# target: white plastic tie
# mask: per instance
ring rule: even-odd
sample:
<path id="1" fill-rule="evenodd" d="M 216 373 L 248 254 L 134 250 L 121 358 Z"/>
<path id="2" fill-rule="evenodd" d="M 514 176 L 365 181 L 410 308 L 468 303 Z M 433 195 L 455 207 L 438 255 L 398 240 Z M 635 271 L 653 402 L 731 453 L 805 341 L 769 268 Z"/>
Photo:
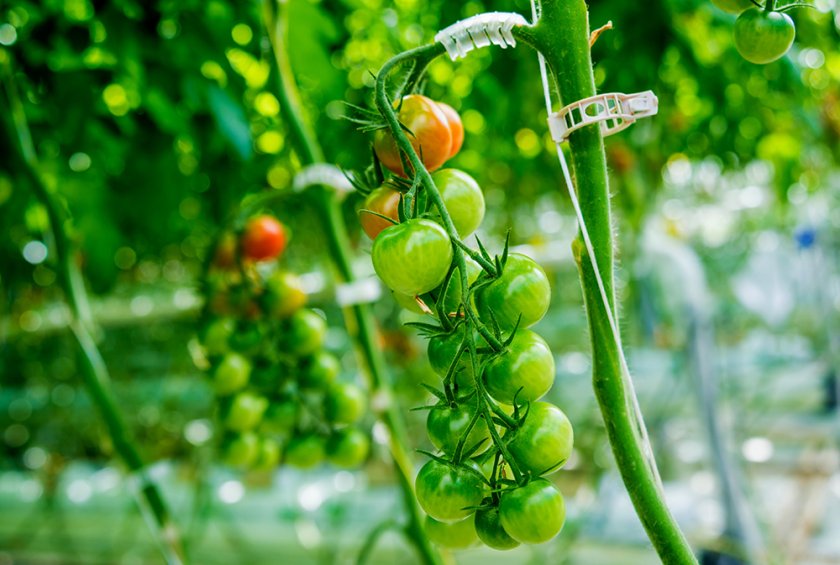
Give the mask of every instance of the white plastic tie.
<path id="1" fill-rule="evenodd" d="M 505 48 L 516 46 L 516 41 L 512 33 L 513 26 L 529 25 L 528 21 L 520 14 L 511 12 L 489 12 L 470 17 L 459 21 L 438 32 L 435 36 L 435 41 L 443 44 L 450 58 L 454 61 L 465 56 L 474 49 L 495 45 Z"/>
<path id="2" fill-rule="evenodd" d="M 605 137 L 626 129 L 638 119 L 655 115 L 658 111 L 658 100 L 653 91 L 646 91 L 634 94 L 606 93 L 597 95 L 574 102 L 549 115 L 548 121 L 552 139 L 559 144 L 568 139 L 573 132 L 592 124 L 598 123 L 602 133 Z"/>
<path id="3" fill-rule="evenodd" d="M 295 176 L 292 187 L 294 191 L 301 192 L 310 186 L 321 185 L 332 187 L 338 192 L 344 194 L 351 192 L 354 188 L 341 169 L 331 164 L 317 163 L 302 168 Z"/>

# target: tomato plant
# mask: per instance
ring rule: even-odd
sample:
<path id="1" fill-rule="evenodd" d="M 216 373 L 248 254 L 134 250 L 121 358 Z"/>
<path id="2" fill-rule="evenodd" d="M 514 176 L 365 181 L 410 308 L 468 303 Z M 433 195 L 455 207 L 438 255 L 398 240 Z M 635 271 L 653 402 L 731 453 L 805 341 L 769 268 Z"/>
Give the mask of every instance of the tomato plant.
<path id="1" fill-rule="evenodd" d="M 506 533 L 515 540 L 521 543 L 537 544 L 547 542 L 559 533 L 565 523 L 565 506 L 563 496 L 557 488 L 545 479 L 536 479 L 523 486 L 514 488 L 502 494 L 499 509 L 500 522 Z"/>
<path id="2" fill-rule="evenodd" d="M 787 14 L 754 8 L 745 11 L 737 18 L 734 28 L 734 36 L 736 48 L 745 59 L 756 64 L 767 64 L 780 58 L 788 52 L 794 41 L 796 32 L 794 22 Z"/>
<path id="3" fill-rule="evenodd" d="M 246 224 L 241 237 L 240 247 L 245 258 L 255 261 L 261 261 L 277 259 L 285 249 L 287 242 L 287 232 L 281 223 L 271 215 L 263 214 L 250 219 Z"/>
<path id="4" fill-rule="evenodd" d="M 453 251 L 449 236 L 441 226 L 434 222 L 424 219 L 413 219 L 390 227 L 381 232 L 374 242 L 372 250 L 373 265 L 378 275 L 388 287 L 397 292 L 412 296 L 422 294 L 434 289 L 441 284 L 446 276 L 452 261 Z"/>
<path id="5" fill-rule="evenodd" d="M 399 120 L 410 132 L 411 144 L 421 157 L 425 167 L 431 171 L 441 167 L 450 156 L 452 145 L 452 133 L 449 120 L 439 105 L 429 98 L 421 95 L 409 95 L 396 102 L 395 106 L 399 111 Z M 374 137 L 374 151 L 383 165 L 395 174 L 406 177 L 399 151 L 390 132 L 383 128 L 378 131 Z"/>

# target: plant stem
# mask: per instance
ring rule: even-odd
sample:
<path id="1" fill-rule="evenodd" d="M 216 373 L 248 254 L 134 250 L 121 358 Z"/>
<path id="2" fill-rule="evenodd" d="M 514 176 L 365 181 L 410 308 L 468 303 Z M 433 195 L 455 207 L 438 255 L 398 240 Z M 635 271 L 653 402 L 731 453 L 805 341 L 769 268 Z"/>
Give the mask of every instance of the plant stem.
<path id="1" fill-rule="evenodd" d="M 89 303 L 82 276 L 76 261 L 76 252 L 67 231 L 70 221 L 69 214 L 41 175 L 39 163 L 26 118 L 9 65 L 4 63 L 2 71 L 9 106 L 8 110 L 0 109 L 13 149 L 23 165 L 23 170 L 29 178 L 35 195 L 46 211 L 53 240 L 54 258 L 58 266 L 59 281 L 69 307 L 71 316 L 70 326 L 79 352 L 82 365 L 81 373 L 84 385 L 104 421 L 115 452 L 139 483 L 138 502 L 142 513 L 152 520 L 147 520 L 168 564 L 176 564 L 185 562 L 178 529 L 172 520 L 166 503 L 158 488 L 149 476 L 140 452 L 125 423 L 110 386 L 110 374 L 91 333 L 92 319 L 89 314 Z"/>
<path id="2" fill-rule="evenodd" d="M 620 363 L 621 349 L 612 332 L 591 262 L 579 234 L 573 246 L 578 262 L 593 350 L 593 383 L 613 452 L 626 488 L 651 541 L 663 562 L 669 564 L 693 564 L 697 562 L 687 541 L 666 505 L 660 484 L 651 466 L 656 463 L 647 459 L 637 426 L 644 425 L 635 421 L 629 390 L 625 385 Z M 543 0 L 540 20 L 534 28 L 515 28 L 517 37 L 530 44 L 542 53 L 566 102 L 571 102 L 595 95 L 595 88 L 589 42 L 588 15 L 585 0 Z M 569 141 L 575 182 L 583 216 L 591 238 L 597 262 L 609 301 L 613 317 L 617 319 L 614 293 L 613 250 L 608 181 L 603 140 L 599 127 L 586 127 L 572 134 Z"/>
<path id="3" fill-rule="evenodd" d="M 396 472 L 408 518 L 406 530 L 425 565 L 438 565 L 441 559 L 426 537 L 423 527 L 423 518 L 416 500 L 412 483 L 414 469 L 408 449 L 408 440 L 404 422 L 398 407 L 394 402 L 390 378 L 377 342 L 377 334 L 373 316 L 367 304 L 356 304 L 351 307 L 355 327 L 347 326 L 360 351 L 370 380 L 371 397 L 385 401 L 380 418 L 389 431 L 390 452 L 395 464 Z M 286 12 L 283 0 L 276 3 L 276 12 L 270 9 L 271 0 L 265 0 L 266 23 L 277 63 L 279 83 L 279 99 L 284 119 L 290 128 L 295 148 L 303 164 L 312 164 L 324 161 L 323 153 L 316 139 L 303 119 L 304 113 L 285 45 Z M 346 227 L 339 203 L 333 191 L 324 187 L 315 190 L 315 202 L 322 217 L 331 257 L 340 279 L 345 283 L 353 281 L 355 277 L 352 269 L 350 245 Z"/>

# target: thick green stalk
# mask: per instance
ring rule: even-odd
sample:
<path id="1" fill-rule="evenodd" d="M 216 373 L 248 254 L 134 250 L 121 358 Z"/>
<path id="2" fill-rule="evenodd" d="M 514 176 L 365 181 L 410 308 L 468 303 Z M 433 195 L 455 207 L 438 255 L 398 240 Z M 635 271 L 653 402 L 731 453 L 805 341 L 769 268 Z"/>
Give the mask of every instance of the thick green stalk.
<path id="1" fill-rule="evenodd" d="M 43 179 L 23 108 L 17 93 L 10 70 L 6 65 L 2 70 L 10 108 L 0 108 L 12 146 L 30 180 L 35 195 L 46 211 L 52 233 L 54 258 L 58 267 L 59 280 L 71 312 L 70 326 L 78 348 L 82 365 L 81 375 L 87 391 L 105 423 L 115 452 L 139 483 L 138 501 L 144 514 L 152 513 L 150 526 L 168 563 L 175 564 L 184 562 L 179 532 L 172 520 L 167 506 L 157 487 L 149 476 L 139 450 L 126 426 L 110 386 L 109 372 L 91 333 L 88 315 L 88 298 L 76 260 L 77 256 L 67 232 L 69 218 L 65 209 Z"/>
<path id="2" fill-rule="evenodd" d="M 393 397 L 390 379 L 379 347 L 373 315 L 366 304 L 355 304 L 350 307 L 355 325 L 351 334 L 361 353 L 370 381 L 372 397 L 386 400 L 380 418 L 389 431 L 390 449 L 408 517 L 407 532 L 425 565 L 437 565 L 441 560 L 425 535 L 422 515 L 416 501 L 412 484 L 413 470 L 405 424 Z M 324 161 L 323 151 L 303 118 L 304 113 L 284 42 L 285 32 L 285 3 L 281 0 L 276 4 L 277 12 L 272 16 L 269 5 L 271 0 L 266 0 L 266 21 L 278 69 L 280 106 L 285 123 L 289 126 L 296 150 L 304 166 Z M 316 189 L 315 201 L 322 218 L 332 260 L 342 283 L 352 282 L 355 277 L 352 269 L 350 245 L 346 227 L 339 203 L 333 191 L 324 187 Z"/>
<path id="3" fill-rule="evenodd" d="M 591 262 L 579 235 L 573 247 L 579 267 L 593 350 L 593 386 L 601 409 L 610 443 L 626 488 L 651 541 L 663 562 L 667 564 L 695 564 L 696 559 L 688 543 L 666 505 L 660 484 L 652 468 L 655 463 L 647 458 L 632 406 L 632 393 L 625 385 L 620 360 L 620 345 L 613 334 Z M 544 55 L 561 94 L 567 104 L 596 94 L 590 52 L 588 15 L 585 0 L 543 0 L 540 20 L 533 29 L 519 28 L 519 37 L 531 44 Z M 569 143 L 577 193 L 614 319 L 618 319 L 614 295 L 613 246 L 608 180 L 603 140 L 598 127 L 586 127 L 572 134 Z"/>

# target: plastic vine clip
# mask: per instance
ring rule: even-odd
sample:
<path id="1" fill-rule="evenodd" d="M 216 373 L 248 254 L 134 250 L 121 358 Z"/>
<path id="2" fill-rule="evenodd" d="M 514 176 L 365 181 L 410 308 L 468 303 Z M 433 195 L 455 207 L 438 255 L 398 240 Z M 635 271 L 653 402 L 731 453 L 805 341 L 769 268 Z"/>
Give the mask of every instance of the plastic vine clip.
<path id="1" fill-rule="evenodd" d="M 435 36 L 435 41 L 443 44 L 450 58 L 454 61 L 467 55 L 471 50 L 491 45 L 497 45 L 503 48 L 516 47 L 516 41 L 511 32 L 513 27 L 519 25 L 531 25 L 521 14 L 509 12 L 489 12 L 470 17 L 459 21 L 438 32 Z"/>
<path id="2" fill-rule="evenodd" d="M 658 111 L 658 99 L 652 90 L 633 94 L 613 93 L 599 94 L 570 104 L 558 111 L 550 114 L 548 119 L 549 127 L 553 140 L 558 143 L 565 141 L 573 132 L 592 124 L 598 123 L 602 133 L 605 137 L 626 129 L 638 119 L 655 115 Z"/>
<path id="3" fill-rule="evenodd" d="M 304 167 L 300 170 L 295 177 L 292 186 L 294 191 L 301 192 L 310 186 L 321 185 L 332 187 L 339 193 L 344 194 L 351 192 L 353 188 L 350 182 L 343 171 L 337 167 L 333 165 L 321 163 L 318 163 Z"/>

